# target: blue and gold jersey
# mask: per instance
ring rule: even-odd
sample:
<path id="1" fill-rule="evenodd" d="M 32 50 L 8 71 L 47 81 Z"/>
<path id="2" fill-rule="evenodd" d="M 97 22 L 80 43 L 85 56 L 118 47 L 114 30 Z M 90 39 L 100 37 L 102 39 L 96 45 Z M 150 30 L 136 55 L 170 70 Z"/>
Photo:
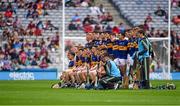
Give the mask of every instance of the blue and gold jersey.
<path id="1" fill-rule="evenodd" d="M 78 56 L 77 57 L 76 55 L 75 60 L 77 63 L 80 59 L 80 57 Z"/>
<path id="2" fill-rule="evenodd" d="M 96 55 L 92 54 L 91 57 L 91 61 L 93 62 L 97 62 L 98 61 L 98 57 Z"/>
<path id="3" fill-rule="evenodd" d="M 93 40 L 94 44 L 94 46 L 98 47 L 99 46 L 101 45 L 101 41 L 99 40 Z"/>
<path id="4" fill-rule="evenodd" d="M 112 46 L 113 50 L 119 50 L 119 44 L 120 40 L 115 40 L 113 43 L 113 48 Z"/>
<path id="5" fill-rule="evenodd" d="M 85 57 L 85 62 L 88 63 L 92 62 L 91 61 L 91 58 L 88 56 Z"/>
<path id="6" fill-rule="evenodd" d="M 68 66 L 70 68 L 74 67 L 75 63 L 74 60 L 70 60 Z"/>
<path id="7" fill-rule="evenodd" d="M 85 48 L 92 48 L 93 44 L 93 42 L 89 42 L 85 44 Z"/>
<path id="8" fill-rule="evenodd" d="M 82 56 L 76 56 L 75 61 L 76 62 L 76 66 L 80 66 L 82 64 L 81 57 Z"/>
<path id="9" fill-rule="evenodd" d="M 119 43 L 119 53 L 118 58 L 123 59 L 127 59 L 128 49 L 128 41 L 126 40 L 120 40 Z"/>
<path id="10" fill-rule="evenodd" d="M 101 60 L 101 56 L 98 55 L 97 57 L 97 61 L 100 62 Z"/>
<path id="11" fill-rule="evenodd" d="M 86 57 L 84 56 L 80 56 L 80 59 L 82 63 L 85 63 L 86 61 Z"/>
<path id="12" fill-rule="evenodd" d="M 112 50 L 113 45 L 113 42 L 109 39 L 108 38 L 106 42 L 108 50 L 110 47 Z"/>
<path id="13" fill-rule="evenodd" d="M 114 54 L 112 53 L 113 41 L 112 43 L 111 39 L 107 39 L 106 44 L 107 47 L 107 51 L 109 55 Z"/>
<path id="14" fill-rule="evenodd" d="M 120 40 L 116 40 L 113 42 L 113 46 L 112 50 L 113 56 L 114 58 L 118 58 L 120 52 L 119 49 L 119 44 Z"/>
<path id="15" fill-rule="evenodd" d="M 102 40 L 101 43 L 101 50 L 106 50 L 107 41 L 106 40 Z"/>
<path id="16" fill-rule="evenodd" d="M 92 54 L 91 57 L 91 66 L 95 66 L 98 62 L 98 60 L 99 60 L 97 55 Z"/>
<path id="17" fill-rule="evenodd" d="M 107 45 L 107 40 L 102 40 L 102 44 L 105 45 Z"/>
<path id="18" fill-rule="evenodd" d="M 138 43 L 136 39 L 130 39 L 128 42 L 128 52 L 130 56 L 134 56 L 133 55 L 137 50 L 138 52 Z"/>

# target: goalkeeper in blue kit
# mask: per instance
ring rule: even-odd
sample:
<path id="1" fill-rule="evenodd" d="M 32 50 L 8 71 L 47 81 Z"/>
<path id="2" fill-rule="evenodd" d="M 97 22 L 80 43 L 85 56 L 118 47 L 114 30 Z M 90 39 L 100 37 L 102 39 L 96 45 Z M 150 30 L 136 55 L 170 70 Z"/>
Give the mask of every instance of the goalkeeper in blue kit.
<path id="1" fill-rule="evenodd" d="M 119 82 L 121 82 L 122 79 L 121 76 L 119 69 L 113 60 L 111 60 L 109 56 L 107 55 L 109 54 L 104 54 L 103 58 L 104 66 L 106 73 L 106 75 L 102 78 L 100 79 L 99 84 L 102 85 L 104 89 L 117 89 Z"/>
<path id="2" fill-rule="evenodd" d="M 138 44 L 138 53 L 137 51 L 138 57 L 139 62 L 140 60 L 141 66 L 141 71 L 140 69 L 141 73 L 140 71 L 141 75 L 140 73 L 141 87 L 147 89 L 149 89 L 150 88 L 149 75 L 150 58 L 151 57 L 155 56 L 153 54 L 152 46 L 150 42 L 146 36 L 144 35 L 144 31 L 140 30 L 137 35 L 139 37 Z"/>

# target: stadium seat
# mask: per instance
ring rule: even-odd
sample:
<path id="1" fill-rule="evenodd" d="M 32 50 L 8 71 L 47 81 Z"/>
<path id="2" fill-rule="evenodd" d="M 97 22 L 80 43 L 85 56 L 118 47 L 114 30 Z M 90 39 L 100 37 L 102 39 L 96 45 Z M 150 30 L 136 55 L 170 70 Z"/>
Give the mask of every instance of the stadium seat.
<path id="1" fill-rule="evenodd" d="M 134 1 L 126 0 L 112 0 L 112 1 L 114 4 L 119 10 L 119 11 L 123 17 L 133 25 L 135 26 L 138 25 L 143 24 L 143 20 L 145 20 L 145 19 L 148 14 L 149 13 L 154 14 L 154 12 L 156 9 L 158 5 L 159 5 L 166 10 L 168 10 L 168 0 L 159 0 L 143 1 L 143 2 L 141 1 L 143 3 L 137 3 L 140 1 L 135 0 Z M 160 18 L 156 20 L 156 16 L 151 17 L 154 19 L 155 19 L 158 24 L 162 24 L 160 25 L 153 25 L 158 29 L 163 27 L 160 26 L 164 25 L 166 26 L 169 24 L 165 23 L 161 23 L 163 22 L 163 18 Z"/>

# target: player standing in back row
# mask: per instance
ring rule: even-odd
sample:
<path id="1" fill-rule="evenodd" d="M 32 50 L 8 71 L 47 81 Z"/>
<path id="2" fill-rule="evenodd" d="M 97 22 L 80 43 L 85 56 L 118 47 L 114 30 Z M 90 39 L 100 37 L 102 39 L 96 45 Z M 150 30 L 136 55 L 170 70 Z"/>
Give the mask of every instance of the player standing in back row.
<path id="1" fill-rule="evenodd" d="M 152 55 L 153 57 L 153 52 L 151 43 L 150 42 L 146 36 L 145 37 L 144 32 L 145 31 L 141 30 L 139 32 L 138 30 L 137 36 L 139 37 L 138 44 L 138 58 L 141 64 L 141 84 L 142 88 L 148 89 L 150 88 L 149 75 L 150 58 Z"/>
<path id="2" fill-rule="evenodd" d="M 122 77 L 123 77 L 123 86 L 124 88 L 128 88 L 128 81 L 129 83 L 128 77 L 126 73 L 126 66 L 127 62 L 128 48 L 127 49 L 128 45 L 128 41 L 125 37 L 124 35 L 120 34 L 118 35 L 119 39 L 118 44 L 118 48 L 119 52 L 118 50 L 118 55 L 116 59 L 114 59 L 114 61 L 119 68 L 120 68 Z"/>

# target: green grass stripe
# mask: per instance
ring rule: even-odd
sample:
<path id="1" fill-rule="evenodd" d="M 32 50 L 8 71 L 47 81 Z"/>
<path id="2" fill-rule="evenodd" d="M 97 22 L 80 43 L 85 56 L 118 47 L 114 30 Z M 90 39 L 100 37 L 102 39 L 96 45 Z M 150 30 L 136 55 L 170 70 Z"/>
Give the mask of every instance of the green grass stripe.
<path id="1" fill-rule="evenodd" d="M 0 81 L 0 105 L 32 105 L 64 105 L 68 106 L 73 105 L 86 105 L 86 106 L 90 105 L 94 105 L 98 106 L 103 105 L 111 105 L 140 106 L 148 105 L 159 106 L 163 106 L 180 105 L 180 81 L 152 81 L 152 85 L 167 84 L 165 83 L 171 82 L 175 83 L 178 89 L 174 90 L 99 90 L 89 90 L 67 89 L 51 89 L 50 87 L 52 84 L 58 82 L 56 81 Z"/>

